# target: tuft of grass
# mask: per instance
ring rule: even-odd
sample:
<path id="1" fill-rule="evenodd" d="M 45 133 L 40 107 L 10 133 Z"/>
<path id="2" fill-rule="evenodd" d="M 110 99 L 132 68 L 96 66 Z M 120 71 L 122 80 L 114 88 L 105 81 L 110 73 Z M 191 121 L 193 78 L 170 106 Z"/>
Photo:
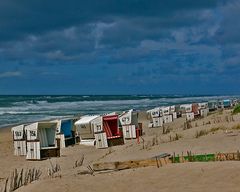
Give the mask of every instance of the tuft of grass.
<path id="1" fill-rule="evenodd" d="M 204 130 L 196 131 L 195 138 L 198 138 L 202 136 L 207 135 L 210 133 L 214 133 L 213 134 L 218 131 L 221 130 L 225 130 L 226 128 L 222 126 L 223 127 L 219 126 L 221 127 L 214 127 L 209 130 Z M 240 126 L 239 124 L 239 128 L 240 130 Z"/>
<path id="2" fill-rule="evenodd" d="M 209 132 L 206 130 L 199 130 L 201 131 L 196 131 L 195 138 L 199 138 L 200 137 L 208 134 Z"/>
<path id="3" fill-rule="evenodd" d="M 80 159 L 75 161 L 73 168 L 81 167 L 83 164 L 84 159 L 84 155 L 82 155 Z"/>
<path id="4" fill-rule="evenodd" d="M 218 127 L 214 127 L 210 129 L 210 132 L 215 132 L 221 129 Z"/>
<path id="5" fill-rule="evenodd" d="M 149 149 L 154 146 L 159 145 L 160 141 L 157 134 L 153 137 L 152 138 L 152 139 L 148 141 L 147 140 L 147 144 L 145 146 L 143 142 L 143 149 L 146 148 L 144 149 Z"/>
<path id="6" fill-rule="evenodd" d="M 220 130 L 225 130 L 227 128 L 221 127 L 215 127 L 211 128 L 209 132 L 213 132 L 212 133 L 216 132 Z"/>
<path id="7" fill-rule="evenodd" d="M 240 124 L 236 124 L 238 125 L 234 125 L 232 128 L 232 129 L 239 130 L 240 128 Z"/>
<path id="8" fill-rule="evenodd" d="M 58 163 L 54 164 L 52 163 L 50 159 L 49 160 L 51 167 L 47 169 L 48 173 L 48 176 L 53 178 L 56 177 L 60 177 L 61 178 L 62 177 L 60 172 L 61 170 L 61 168 L 59 164 Z"/>
<path id="9" fill-rule="evenodd" d="M 167 134 L 170 133 L 170 127 L 165 127 L 163 124 L 163 134 Z"/>
<path id="10" fill-rule="evenodd" d="M 14 169 L 14 170 L 8 178 L 6 178 L 3 189 L 0 188 L 1 191 L 4 192 L 12 192 L 23 186 L 27 185 L 31 183 L 36 180 L 40 180 L 39 179 L 42 173 L 40 169 L 33 168 L 31 169 L 20 169 L 22 170 Z"/>
<path id="11" fill-rule="evenodd" d="M 219 109 L 218 112 L 219 115 L 222 115 L 223 113 L 223 109 Z"/>
<path id="12" fill-rule="evenodd" d="M 182 135 L 176 133 L 174 136 L 169 135 L 171 136 L 169 136 L 169 140 L 170 142 L 180 140 L 178 139 L 182 138 Z"/>
<path id="13" fill-rule="evenodd" d="M 240 113 L 240 104 L 239 104 L 235 106 L 232 113 L 235 114 Z"/>
<path id="14" fill-rule="evenodd" d="M 185 123 L 184 121 L 184 126 L 183 130 L 189 129 L 192 128 L 191 121 L 186 121 Z"/>

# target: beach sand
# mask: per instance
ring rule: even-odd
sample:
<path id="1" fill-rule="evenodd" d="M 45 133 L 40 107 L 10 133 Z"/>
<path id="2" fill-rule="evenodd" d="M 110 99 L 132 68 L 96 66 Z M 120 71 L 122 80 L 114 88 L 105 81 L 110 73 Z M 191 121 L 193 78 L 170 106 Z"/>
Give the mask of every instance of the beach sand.
<path id="1" fill-rule="evenodd" d="M 172 123 L 167 124 L 166 128 L 170 129 L 170 133 L 166 134 L 162 134 L 162 128 L 147 128 L 148 123 L 147 116 L 143 113 L 139 116 L 144 128 L 144 150 L 142 139 L 139 145 L 136 140 L 127 140 L 125 145 L 112 147 L 107 149 L 95 149 L 95 147 L 90 147 L 78 145 L 66 148 L 61 150 L 61 157 L 49 160 L 37 161 L 28 161 L 23 157 L 17 157 L 13 155 L 13 145 L 11 132 L 9 128 L 0 129 L 0 187 L 3 186 L 5 180 L 14 169 L 29 168 L 35 167 L 41 169 L 42 174 L 39 180 L 18 189 L 17 191 L 46 191 L 50 192 L 59 191 L 82 191 L 86 192 L 91 191 L 136 191 L 140 192 L 145 191 L 214 191 L 239 191 L 240 171 L 240 162 L 238 161 L 180 163 L 181 164 L 169 164 L 163 167 L 149 167 L 125 170 L 101 174 L 87 175 L 78 175 L 79 171 L 86 169 L 86 165 L 91 165 L 95 162 L 102 162 L 132 160 L 145 159 L 165 152 L 171 154 L 174 152 L 179 154 L 191 151 L 198 154 L 222 152 L 235 152 L 240 149 L 240 129 L 231 129 L 235 126 L 240 124 L 240 115 L 233 116 L 234 121 L 231 121 L 231 114 L 229 110 L 222 112 L 218 112 L 207 117 L 192 122 L 192 128 L 183 130 L 185 120 L 182 118 L 178 119 Z M 54 178 L 48 177 L 47 170 L 50 166 L 50 162 L 57 163 L 62 167 L 58 177 Z M 80 159 L 84 155 L 85 159 L 82 167 L 73 168 L 75 161 Z M 208 134 L 200 137 L 196 139 L 196 133 L 201 130 L 208 130 Z M 170 141 L 170 134 L 172 138 L 177 134 L 181 136 L 180 140 Z"/>

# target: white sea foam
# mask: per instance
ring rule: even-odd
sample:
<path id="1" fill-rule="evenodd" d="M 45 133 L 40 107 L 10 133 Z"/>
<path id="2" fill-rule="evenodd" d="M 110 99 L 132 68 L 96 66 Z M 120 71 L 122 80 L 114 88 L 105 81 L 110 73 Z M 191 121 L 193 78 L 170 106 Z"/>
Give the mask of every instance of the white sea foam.
<path id="1" fill-rule="evenodd" d="M 7 114 L 22 114 L 47 113 L 66 112 L 66 113 L 86 111 L 91 111 L 96 110 L 96 113 L 103 110 L 106 111 L 115 110 L 128 109 L 129 107 L 138 109 L 146 108 L 150 108 L 154 106 L 161 106 L 176 103 L 186 103 L 195 101 L 210 100 L 214 98 L 224 98 L 221 96 L 217 97 L 197 97 L 175 98 L 162 98 L 150 100 L 151 99 L 129 100 L 120 100 L 98 101 L 84 101 L 62 102 L 54 102 L 50 103 L 46 101 L 28 102 L 24 101 L 15 103 L 17 105 L 10 107 L 0 107 L 0 115 Z"/>
<path id="2" fill-rule="evenodd" d="M 21 114 L 23 115 L 30 114 L 35 114 L 38 112 L 33 112 L 19 111 L 0 111 L 0 115 L 7 115 L 8 114 L 12 115 L 19 114 L 17 115 Z"/>
<path id="3" fill-rule="evenodd" d="M 138 96 L 142 99 L 128 100 L 105 100 L 107 101 L 99 100 L 91 101 L 87 100 L 83 101 L 61 101 L 62 98 L 63 100 L 72 96 L 59 96 L 55 97 L 47 96 L 40 97 L 29 100 L 15 102 L 11 105 L 6 107 L 0 106 L 0 127 L 7 124 L 28 122 L 37 120 L 41 120 L 64 116 L 68 115 L 81 114 L 97 114 L 114 111 L 121 111 L 126 110 L 131 108 L 140 109 L 150 109 L 154 107 L 174 104 L 181 103 L 188 103 L 195 102 L 206 101 L 214 99 L 219 99 L 230 98 L 233 96 L 220 96 L 190 97 L 170 98 L 166 97 L 158 98 L 146 96 Z M 55 100 L 58 102 L 54 102 L 54 98 L 58 98 Z M 51 103 L 47 101 L 50 99 Z M 86 97 L 84 96 L 78 96 L 81 97 Z M 14 114 L 14 118 L 12 117 Z"/>

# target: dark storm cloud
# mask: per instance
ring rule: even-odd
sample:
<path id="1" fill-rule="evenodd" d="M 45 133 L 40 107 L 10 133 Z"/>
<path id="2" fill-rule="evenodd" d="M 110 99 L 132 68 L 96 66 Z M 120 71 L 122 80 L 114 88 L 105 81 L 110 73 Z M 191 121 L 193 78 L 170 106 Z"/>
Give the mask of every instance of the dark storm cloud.
<path id="1" fill-rule="evenodd" d="M 229 75 L 239 74 L 240 70 L 240 37 L 239 33 L 240 29 L 240 22 L 239 24 L 238 19 L 240 16 L 240 1 L 238 0 L 232 0 L 234 1 L 229 1 L 226 5 L 221 7 L 219 10 L 219 14 L 221 14 L 221 21 L 219 24 L 218 30 L 216 32 L 215 38 L 219 45 L 221 45 L 222 51 L 222 61 L 219 66 L 221 74 L 224 75 L 228 74 Z"/>
<path id="2" fill-rule="evenodd" d="M 216 37 L 219 42 L 223 44 L 239 44 L 240 42 L 240 37 L 239 33 L 240 29 L 240 22 L 238 22 L 238 18 L 240 17 L 240 1 L 238 0 L 232 0 L 234 1 L 229 1 L 229 3 L 224 6 L 222 6 L 220 10 L 222 19 L 220 28 L 219 29 L 217 32 L 217 33 Z"/>
<path id="3" fill-rule="evenodd" d="M 100 84 L 110 82 L 114 85 L 109 89 L 117 89 L 115 84 L 124 87 L 143 85 L 143 92 L 153 85 L 161 86 L 163 90 L 168 89 L 167 84 L 171 85 L 174 91 L 182 87 L 186 90 L 200 82 L 208 90 L 212 89 L 206 84 L 214 81 L 225 82 L 221 78 L 226 79 L 226 83 L 231 81 L 231 74 L 236 74 L 240 72 L 239 63 L 240 51 L 239 25 L 236 21 L 240 12 L 240 1 L 206 0 L 195 1 L 191 0 L 111 0 L 91 0 L 87 1 L 71 0 L 67 1 L 59 0 L 43 0 L 39 1 L 25 0 L 20 1 L 14 0 L 1 0 L 0 5 L 0 89 L 4 78 L 15 78 L 22 79 L 27 84 L 36 83 L 30 86 L 29 90 L 37 84 L 46 84 L 53 88 L 56 82 L 60 82 L 64 79 L 69 86 L 75 82 L 88 87 L 88 83 L 97 90 L 101 90 Z M 178 80 L 182 81 L 181 87 Z M 35 74 L 39 76 L 35 80 Z"/>
<path id="4" fill-rule="evenodd" d="M 67 1 L 59 0 L 58 1 L 54 0 L 50 1 L 46 0 L 39 0 L 35 1 L 29 0 L 24 0 L 20 1 L 14 0 L 2 0 L 0 3 L 0 36 L 2 41 L 6 41 L 16 39 L 18 39 L 30 34 L 39 34 L 54 30 L 59 30 L 77 25 L 84 25 L 88 23 L 92 23 L 101 21 L 104 22 L 113 22 L 119 18 L 130 19 L 128 18 L 145 17 L 169 17 L 177 11 L 197 10 L 205 8 L 211 8 L 217 5 L 217 0 L 204 0 L 200 1 L 182 0 L 168 0 L 164 1 L 154 0 L 149 1 L 141 0 L 131 0 L 133 1 L 125 0 L 121 1 L 105 0 L 93 0 L 87 1 L 71 0 Z"/>

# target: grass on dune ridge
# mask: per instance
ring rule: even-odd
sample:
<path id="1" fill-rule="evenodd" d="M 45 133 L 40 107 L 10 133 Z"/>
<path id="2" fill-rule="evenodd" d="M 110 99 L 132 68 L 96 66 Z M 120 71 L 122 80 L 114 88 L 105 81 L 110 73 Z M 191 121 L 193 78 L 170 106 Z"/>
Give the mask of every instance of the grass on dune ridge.
<path id="1" fill-rule="evenodd" d="M 233 111 L 233 115 L 234 114 L 240 113 L 240 104 L 239 104 L 235 106 Z"/>

